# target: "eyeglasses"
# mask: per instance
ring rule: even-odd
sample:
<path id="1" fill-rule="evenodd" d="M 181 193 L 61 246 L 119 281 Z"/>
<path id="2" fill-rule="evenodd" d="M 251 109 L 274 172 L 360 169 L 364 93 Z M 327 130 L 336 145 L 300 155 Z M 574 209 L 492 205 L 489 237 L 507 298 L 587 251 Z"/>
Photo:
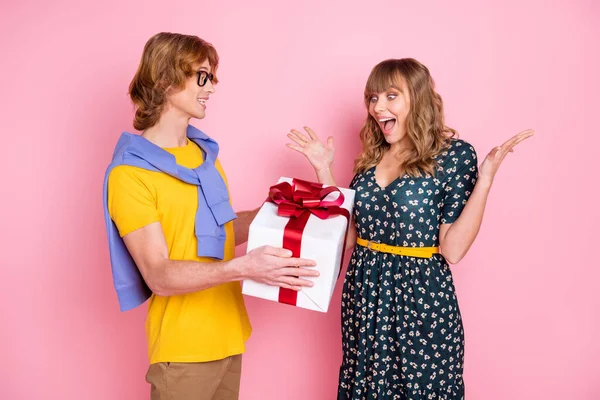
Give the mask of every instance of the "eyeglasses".
<path id="1" fill-rule="evenodd" d="M 207 71 L 198 71 L 197 74 L 198 74 L 198 78 L 197 82 L 198 86 L 202 87 L 206 84 L 208 80 L 210 80 L 212 84 L 214 78 L 214 74 L 206 72 Z"/>

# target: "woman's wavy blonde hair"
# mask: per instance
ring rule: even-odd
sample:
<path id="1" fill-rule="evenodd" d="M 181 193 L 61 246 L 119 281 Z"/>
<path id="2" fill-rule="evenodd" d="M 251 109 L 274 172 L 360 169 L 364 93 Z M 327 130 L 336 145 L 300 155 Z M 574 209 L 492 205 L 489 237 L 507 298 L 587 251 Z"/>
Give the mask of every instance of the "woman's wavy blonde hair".
<path id="1" fill-rule="evenodd" d="M 209 43 L 196 36 L 162 32 L 151 37 L 146 43 L 138 69 L 129 87 L 129 94 L 136 107 L 134 122 L 134 128 L 140 131 L 150 128 L 158 122 L 166 104 L 167 93 L 185 89 L 185 80 L 198 72 L 193 67 L 208 59 L 214 76 L 213 83 L 217 84 L 216 71 L 220 60 L 214 47 Z"/>
<path id="2" fill-rule="evenodd" d="M 405 81 L 409 91 L 410 106 L 406 121 L 406 131 L 412 146 L 402 151 L 400 155 L 401 163 L 398 170 L 413 177 L 421 176 L 425 173 L 433 176 L 437 167 L 434 157 L 441 153 L 448 145 L 451 138 L 457 135 L 456 131 L 446 126 L 444 122 L 443 104 L 441 96 L 434 89 L 435 85 L 427 67 L 416 60 L 411 58 L 385 60 L 373 68 L 367 81 L 364 93 L 365 106 L 369 109 L 369 102 L 372 95 L 388 91 L 392 87 L 401 87 L 401 82 Z M 355 173 L 364 172 L 380 162 L 384 153 L 390 146 L 385 140 L 377 121 L 369 114 L 360 133 L 360 137 L 362 144 L 362 152 L 355 161 L 354 168 Z"/>

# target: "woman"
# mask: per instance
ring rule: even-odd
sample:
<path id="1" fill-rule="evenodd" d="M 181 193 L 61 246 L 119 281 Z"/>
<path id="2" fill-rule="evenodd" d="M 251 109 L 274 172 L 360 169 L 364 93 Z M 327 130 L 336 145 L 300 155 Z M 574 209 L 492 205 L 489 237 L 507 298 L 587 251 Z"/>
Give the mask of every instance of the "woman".
<path id="1" fill-rule="evenodd" d="M 459 262 L 470 248 L 480 228 L 487 198 L 495 175 L 504 158 L 520 142 L 533 135 L 533 130 L 523 131 L 489 153 L 478 170 L 475 149 L 465 141 L 455 138 L 456 132 L 445 125 L 442 98 L 434 91 L 434 82 L 425 66 L 413 59 L 385 60 L 374 67 L 368 79 L 364 94 L 368 115 L 360 134 L 363 150 L 355 162 L 355 174 L 350 187 L 356 191 L 354 218 L 348 237 L 348 248 L 355 247 L 345 279 L 342 301 L 343 360 L 339 378 L 338 399 L 464 399 L 463 371 L 464 349 L 464 332 L 449 264 Z M 306 134 L 293 129 L 287 136 L 294 141 L 287 146 L 305 155 L 317 173 L 319 183 L 336 185 L 330 168 L 334 158 L 333 137 L 324 145 L 309 127 Z"/>

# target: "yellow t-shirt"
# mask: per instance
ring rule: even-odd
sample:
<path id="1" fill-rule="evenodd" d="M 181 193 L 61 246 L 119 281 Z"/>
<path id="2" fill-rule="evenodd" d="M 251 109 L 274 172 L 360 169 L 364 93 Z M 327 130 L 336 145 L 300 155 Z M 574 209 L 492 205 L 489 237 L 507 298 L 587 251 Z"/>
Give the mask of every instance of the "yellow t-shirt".
<path id="1" fill-rule="evenodd" d="M 220 359 L 245 352 L 245 342 L 251 334 L 251 328 L 244 303 L 239 282 L 231 282 L 194 293 L 166 297 L 154 295 L 150 298 L 146 326 L 150 363 L 165 362 L 202 362 Z M 215 262 L 213 258 L 197 257 L 197 240 L 194 233 L 195 217 L 198 204 L 198 186 L 188 184 L 166 174 L 129 166 L 118 166 L 111 171 L 108 182 L 108 207 L 110 215 L 122 236 L 157 221 L 161 223 L 168 247 L 170 259 Z M 203 162 L 203 153 L 196 144 L 189 140 L 185 147 L 164 149 L 176 157 L 177 163 L 188 168 L 195 168 Z M 233 221 L 225 224 L 226 238 L 224 251 L 225 261 L 234 258 L 235 244 Z M 215 166 L 226 181 L 225 175 L 217 159 Z"/>

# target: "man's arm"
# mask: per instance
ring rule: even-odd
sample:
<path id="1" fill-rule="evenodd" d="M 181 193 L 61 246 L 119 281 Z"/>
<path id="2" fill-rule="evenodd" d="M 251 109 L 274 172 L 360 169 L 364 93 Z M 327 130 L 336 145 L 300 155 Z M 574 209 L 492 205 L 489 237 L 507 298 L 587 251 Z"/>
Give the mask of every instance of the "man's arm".
<path id="1" fill-rule="evenodd" d="M 160 222 L 154 222 L 130 233 L 123 237 L 126 247 L 133 258 L 149 288 L 156 294 L 162 296 L 179 295 L 199 291 L 228 282 L 249 279 L 266 284 L 295 290 L 299 290 L 304 286 L 314 286 L 311 282 L 300 277 L 315 277 L 319 275 L 316 270 L 295 267 L 311 267 L 316 265 L 314 261 L 291 257 L 292 251 L 265 246 L 253 250 L 244 256 L 223 262 L 203 262 L 176 260 L 169 259 L 168 249 Z"/>
<path id="2" fill-rule="evenodd" d="M 235 234 L 235 246 L 238 246 L 242 244 L 247 242 L 249 233 L 249 226 L 256 216 L 260 208 L 250 211 L 244 211 L 237 213 L 237 218 L 233 222 L 233 226 Z"/>

